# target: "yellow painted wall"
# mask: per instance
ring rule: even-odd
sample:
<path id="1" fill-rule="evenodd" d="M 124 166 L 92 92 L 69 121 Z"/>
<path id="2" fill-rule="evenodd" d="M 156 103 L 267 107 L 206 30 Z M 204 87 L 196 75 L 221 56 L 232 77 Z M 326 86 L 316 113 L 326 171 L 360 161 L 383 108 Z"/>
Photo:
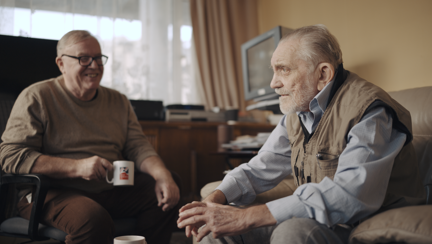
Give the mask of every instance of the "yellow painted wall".
<path id="1" fill-rule="evenodd" d="M 258 0 L 259 28 L 261 34 L 279 25 L 291 28 L 298 28 L 306 25 L 321 24 L 326 25 L 339 41 L 343 53 L 344 67 L 388 91 L 393 91 L 410 88 L 426 86 L 432 86 L 432 0 Z"/>

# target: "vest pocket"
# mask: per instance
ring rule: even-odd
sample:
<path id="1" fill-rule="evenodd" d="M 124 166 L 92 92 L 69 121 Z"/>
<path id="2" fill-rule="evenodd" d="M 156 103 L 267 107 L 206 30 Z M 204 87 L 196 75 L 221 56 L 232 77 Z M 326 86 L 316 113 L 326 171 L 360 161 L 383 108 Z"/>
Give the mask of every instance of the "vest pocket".
<path id="1" fill-rule="evenodd" d="M 333 180 L 338 164 L 339 154 L 336 154 L 336 155 L 323 152 L 319 152 L 316 156 L 317 160 L 317 182 L 319 182 L 327 176 L 328 177 Z"/>

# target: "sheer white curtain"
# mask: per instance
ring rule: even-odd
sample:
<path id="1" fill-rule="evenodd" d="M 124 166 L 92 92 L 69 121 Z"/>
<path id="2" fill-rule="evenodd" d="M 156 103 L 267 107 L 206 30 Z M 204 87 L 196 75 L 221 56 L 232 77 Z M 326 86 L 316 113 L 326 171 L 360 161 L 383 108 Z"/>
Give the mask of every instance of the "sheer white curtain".
<path id="1" fill-rule="evenodd" d="M 200 99 L 197 90 L 192 62 L 192 30 L 189 9 L 189 0 L 0 0 L 0 34 L 59 40 L 67 31 L 80 29 L 87 30 L 97 37 L 102 47 L 102 52 L 109 57 L 101 84 L 115 89 L 127 95 L 129 99 L 162 100 L 165 105 L 176 103 L 191 104 L 200 104 Z"/>

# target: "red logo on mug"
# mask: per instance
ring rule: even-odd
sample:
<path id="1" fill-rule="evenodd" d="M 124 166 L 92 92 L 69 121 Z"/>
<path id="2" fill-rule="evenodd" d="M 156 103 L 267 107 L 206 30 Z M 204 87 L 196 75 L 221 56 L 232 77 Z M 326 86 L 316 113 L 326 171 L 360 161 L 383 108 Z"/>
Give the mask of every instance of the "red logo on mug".
<path id="1" fill-rule="evenodd" d="M 128 178 L 128 174 L 129 172 L 128 167 L 120 167 L 120 180 L 128 180 L 129 176 Z"/>

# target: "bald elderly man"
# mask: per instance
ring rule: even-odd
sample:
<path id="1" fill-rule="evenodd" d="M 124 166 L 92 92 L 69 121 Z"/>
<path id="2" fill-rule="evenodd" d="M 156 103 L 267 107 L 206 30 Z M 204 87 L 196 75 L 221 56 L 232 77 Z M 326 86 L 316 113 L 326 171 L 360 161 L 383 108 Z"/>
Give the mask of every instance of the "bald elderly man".
<path id="1" fill-rule="evenodd" d="M 96 38 L 86 31 L 75 30 L 65 34 L 58 43 L 56 62 L 62 74 L 58 77 L 36 83 L 27 88 L 19 95 L 13 108 L 2 139 L 0 155 L 2 170 L 7 173 L 20 174 L 36 173 L 52 177 L 55 187 L 48 192 L 45 202 L 42 222 L 66 232 L 66 243 L 112 243 L 114 236 L 113 218 L 137 217 L 137 234 L 145 236 L 148 243 L 169 243 L 171 232 L 176 228 L 175 223 L 178 213 L 179 189 L 171 174 L 145 137 L 135 114 L 126 96 L 114 90 L 99 86 L 108 57 L 102 54 L 100 45 Z M 114 187 L 106 182 L 105 178 L 107 171 L 112 171 L 112 161 L 124 159 L 134 161 L 136 170 L 135 183 L 133 187 Z M 19 214 L 28 220 L 32 206 L 31 192 L 26 191 L 18 204 Z"/>

